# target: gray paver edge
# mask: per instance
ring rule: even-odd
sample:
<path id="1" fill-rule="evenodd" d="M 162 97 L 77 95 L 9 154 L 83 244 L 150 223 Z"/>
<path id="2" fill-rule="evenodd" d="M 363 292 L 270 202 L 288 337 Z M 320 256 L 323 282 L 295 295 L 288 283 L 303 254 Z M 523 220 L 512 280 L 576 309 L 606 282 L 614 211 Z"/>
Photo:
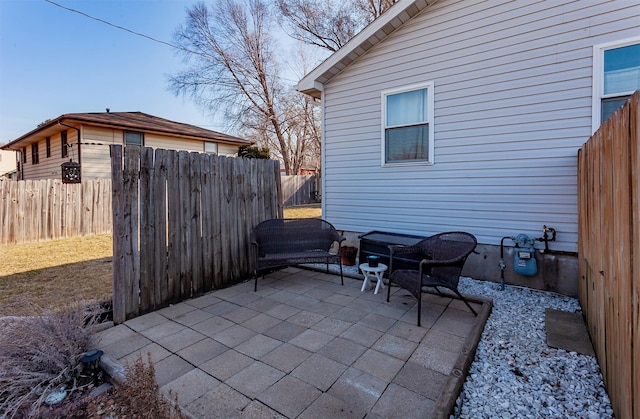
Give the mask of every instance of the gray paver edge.
<path id="1" fill-rule="evenodd" d="M 460 354 L 448 379 L 444 386 L 443 390 L 435 405 L 433 418 L 448 418 L 453 411 L 454 406 L 464 383 L 475 354 L 478 345 L 487 320 L 492 310 L 492 301 L 473 297 L 467 296 L 468 301 L 482 304 L 478 314 L 476 324 L 464 344 Z"/>

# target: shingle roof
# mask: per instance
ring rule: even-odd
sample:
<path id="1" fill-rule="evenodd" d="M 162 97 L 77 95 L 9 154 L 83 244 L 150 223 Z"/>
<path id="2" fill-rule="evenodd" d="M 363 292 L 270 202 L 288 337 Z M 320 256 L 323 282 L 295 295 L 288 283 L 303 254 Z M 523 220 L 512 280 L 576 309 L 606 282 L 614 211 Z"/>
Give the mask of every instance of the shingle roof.
<path id="1" fill-rule="evenodd" d="M 33 135 L 62 123 L 71 123 L 76 122 L 116 128 L 140 131 L 154 132 L 206 140 L 210 140 L 238 145 L 249 144 L 248 140 L 209 130 L 192 125 L 173 121 L 140 112 L 101 112 L 99 113 L 75 113 L 65 114 L 38 127 L 2 147 L 7 148 L 16 143 Z"/>

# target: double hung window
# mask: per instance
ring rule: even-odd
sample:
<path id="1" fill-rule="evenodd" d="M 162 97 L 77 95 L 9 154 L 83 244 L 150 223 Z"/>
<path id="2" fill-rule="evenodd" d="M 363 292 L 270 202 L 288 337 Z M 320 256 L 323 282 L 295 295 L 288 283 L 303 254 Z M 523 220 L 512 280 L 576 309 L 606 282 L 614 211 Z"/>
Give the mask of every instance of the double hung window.
<path id="1" fill-rule="evenodd" d="M 68 156 L 68 144 L 67 131 L 62 131 L 61 134 L 61 142 L 62 156 L 63 158 Z"/>
<path id="2" fill-rule="evenodd" d="M 594 79 L 593 110 L 593 132 L 616 111 L 632 95 L 635 90 L 640 89 L 640 37 L 612 43 L 594 46 Z"/>
<path id="3" fill-rule="evenodd" d="M 382 92 L 382 99 L 383 119 L 382 123 L 383 139 L 382 165 L 416 163 L 433 163 L 433 82 L 420 85 Z"/>
<path id="4" fill-rule="evenodd" d="M 204 152 L 208 154 L 218 155 L 218 144 L 214 142 L 204 142 Z"/>
<path id="5" fill-rule="evenodd" d="M 34 165 L 39 163 L 39 156 L 38 147 L 38 143 L 36 142 L 31 145 L 32 164 L 34 164 Z"/>
<path id="6" fill-rule="evenodd" d="M 143 133 L 139 132 L 126 131 L 124 132 L 125 146 L 133 145 L 142 146 L 144 145 L 144 137 Z"/>

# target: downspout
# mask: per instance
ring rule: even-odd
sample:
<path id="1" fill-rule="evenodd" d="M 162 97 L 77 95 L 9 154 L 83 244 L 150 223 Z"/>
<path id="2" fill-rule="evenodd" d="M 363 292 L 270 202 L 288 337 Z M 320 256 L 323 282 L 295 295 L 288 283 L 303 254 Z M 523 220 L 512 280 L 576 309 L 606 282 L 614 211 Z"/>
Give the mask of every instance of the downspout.
<path id="1" fill-rule="evenodd" d="M 81 132 L 80 128 L 75 127 L 65 124 L 61 122 L 58 122 L 58 124 L 69 128 L 74 129 L 77 131 L 77 145 L 78 155 L 77 159 L 78 159 L 77 163 L 81 165 L 81 154 L 80 150 L 81 142 Z"/>

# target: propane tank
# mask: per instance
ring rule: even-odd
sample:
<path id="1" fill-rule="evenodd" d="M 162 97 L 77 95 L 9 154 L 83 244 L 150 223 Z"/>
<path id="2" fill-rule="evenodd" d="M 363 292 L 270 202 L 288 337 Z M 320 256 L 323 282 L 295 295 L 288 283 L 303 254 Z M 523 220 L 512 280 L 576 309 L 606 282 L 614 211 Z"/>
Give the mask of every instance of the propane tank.
<path id="1" fill-rule="evenodd" d="M 514 250 L 514 269 L 516 273 L 526 276 L 535 276 L 537 273 L 537 263 L 535 257 L 534 239 L 525 234 L 519 234 L 514 238 L 512 238 L 515 243 L 516 247 Z"/>

